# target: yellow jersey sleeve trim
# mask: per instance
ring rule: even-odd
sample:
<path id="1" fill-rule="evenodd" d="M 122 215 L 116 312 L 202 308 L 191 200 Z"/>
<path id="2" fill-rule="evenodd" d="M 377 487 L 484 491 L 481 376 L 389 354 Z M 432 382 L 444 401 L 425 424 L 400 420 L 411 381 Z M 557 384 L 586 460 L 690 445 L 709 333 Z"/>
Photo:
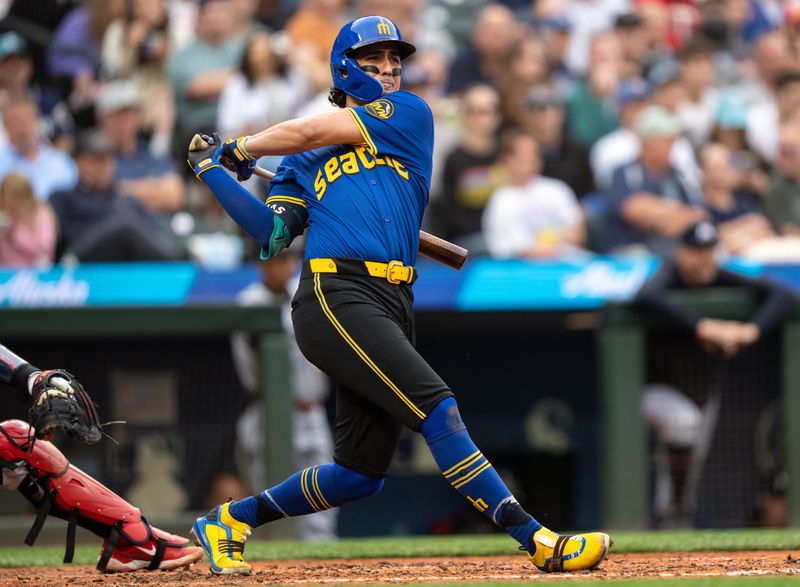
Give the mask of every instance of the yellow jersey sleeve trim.
<path id="1" fill-rule="evenodd" d="M 266 203 L 269 204 L 275 202 L 282 202 L 294 204 L 301 206 L 306 209 L 305 201 L 301 198 L 294 197 L 290 196 L 278 195 L 267 197 Z"/>
<path id="2" fill-rule="evenodd" d="M 353 119 L 361 134 L 367 148 L 373 156 L 377 156 L 378 152 L 377 148 L 370 135 L 366 127 L 355 110 L 351 108 L 346 108 L 347 111 Z"/>

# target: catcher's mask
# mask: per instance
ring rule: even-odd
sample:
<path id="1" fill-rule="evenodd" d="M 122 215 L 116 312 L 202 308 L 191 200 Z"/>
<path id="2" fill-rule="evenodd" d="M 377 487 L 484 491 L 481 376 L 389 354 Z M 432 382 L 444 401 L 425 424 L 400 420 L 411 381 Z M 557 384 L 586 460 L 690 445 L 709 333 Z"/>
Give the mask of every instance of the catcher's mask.
<path id="1" fill-rule="evenodd" d="M 331 51 L 330 64 L 334 87 L 343 91 L 357 100 L 365 103 L 373 101 L 382 95 L 383 87 L 380 81 L 364 72 L 352 56 L 355 50 L 377 43 L 392 42 L 397 48 L 402 61 L 416 51 L 414 45 L 404 41 L 396 25 L 389 19 L 379 16 L 367 16 L 351 21 L 341 29 L 335 40 Z"/>

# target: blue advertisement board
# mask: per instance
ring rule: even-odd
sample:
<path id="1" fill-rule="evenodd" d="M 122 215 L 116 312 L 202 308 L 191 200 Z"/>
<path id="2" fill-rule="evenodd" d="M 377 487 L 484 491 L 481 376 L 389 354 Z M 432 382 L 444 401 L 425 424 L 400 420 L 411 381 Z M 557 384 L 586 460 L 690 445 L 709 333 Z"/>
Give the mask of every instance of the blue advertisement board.
<path id="1" fill-rule="evenodd" d="M 588 257 L 572 260 L 535 261 L 478 259 L 468 262 L 460 272 L 429 261 L 422 261 L 417 268 L 420 276 L 414 287 L 416 309 L 423 311 L 481 311 L 590 310 L 599 308 L 608 301 L 631 299 L 639 288 L 659 267 L 659 259 L 652 257 L 625 258 L 603 257 Z M 246 265 L 234 271 L 208 271 L 190 263 L 160 263 L 91 264 L 45 269 L 0 269 L 0 307 L 48 307 L 207 304 L 235 304 L 240 292 L 260 279 L 256 265 Z M 726 267 L 748 275 L 764 275 L 782 282 L 800 292 L 800 265 L 761 265 L 730 261 Z"/>

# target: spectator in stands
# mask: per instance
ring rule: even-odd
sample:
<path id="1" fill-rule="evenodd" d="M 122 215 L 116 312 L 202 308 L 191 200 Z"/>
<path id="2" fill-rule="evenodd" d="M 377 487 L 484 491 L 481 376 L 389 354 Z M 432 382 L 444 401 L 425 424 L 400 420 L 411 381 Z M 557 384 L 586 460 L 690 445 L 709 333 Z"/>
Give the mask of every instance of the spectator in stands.
<path id="1" fill-rule="evenodd" d="M 626 12 L 617 16 L 614 22 L 614 33 L 620 43 L 622 56 L 622 76 L 626 78 L 631 77 L 641 77 L 653 61 L 655 56 L 648 45 L 648 37 L 642 17 L 637 12 Z"/>
<path id="2" fill-rule="evenodd" d="M 720 268 L 715 253 L 719 238 L 715 227 L 709 222 L 701 222 L 688 227 L 681 237 L 675 253 L 649 281 L 644 284 L 635 298 L 644 310 L 657 316 L 694 338 L 705 351 L 730 358 L 757 342 L 776 328 L 793 307 L 793 294 L 783 287 L 764 279 L 745 277 Z M 669 464 L 665 475 L 672 478 L 672 491 L 661 504 L 656 504 L 655 513 L 661 523 L 676 522 L 690 522 L 692 517 L 693 490 L 687 481 L 690 460 L 700 440 L 701 409 L 680 391 L 662 386 L 651 386 L 643 396 L 642 407 L 646 420 L 657 433 L 657 442 L 666 447 Z M 673 290 L 703 290 L 714 287 L 741 288 L 755 292 L 760 298 L 758 307 L 747 322 L 708 318 L 672 301 L 667 294 Z"/>
<path id="3" fill-rule="evenodd" d="M 0 151 L 0 179 L 12 171 L 23 174 L 31 183 L 38 200 L 47 200 L 54 191 L 61 189 L 69 189 L 75 186 L 78 178 L 77 168 L 71 158 L 63 152 L 50 146 L 41 139 L 39 128 L 39 116 L 36 104 L 29 98 L 14 98 L 3 108 L 3 123 L 10 143 Z"/>
<path id="4" fill-rule="evenodd" d="M 177 112 L 174 145 L 182 154 L 194 133 L 214 130 L 217 119 L 218 99 L 225 85 L 236 69 L 244 49 L 244 41 L 233 34 L 233 21 L 230 0 L 202 0 L 197 17 L 197 39 L 171 55 L 168 65 L 168 74 L 174 88 Z"/>
<path id="5" fill-rule="evenodd" d="M 134 82 L 122 81 L 108 82 L 104 87 L 96 105 L 97 119 L 110 140 L 117 157 L 115 182 L 120 193 L 138 199 L 146 209 L 155 214 L 174 212 L 182 208 L 184 201 L 184 183 L 171 162 L 163 157 L 155 157 L 140 138 L 140 117 L 138 93 Z"/>
<path id="6" fill-rule="evenodd" d="M 80 178 L 76 189 L 54 193 L 50 201 L 58 217 L 61 230 L 62 246 L 77 257 L 80 261 L 93 262 L 175 260 L 171 245 L 154 219 L 138 200 L 121 195 L 114 187 L 116 163 L 111 142 L 102 131 L 88 131 L 77 138 L 76 157 Z"/>
<path id="7" fill-rule="evenodd" d="M 237 71 L 227 80 L 220 97 L 217 125 L 220 134 L 225 137 L 253 134 L 295 116 L 297 104 L 307 99 L 308 89 L 305 80 L 299 72 L 292 68 L 277 51 L 275 35 L 265 32 L 258 32 L 250 37 Z"/>
<path id="8" fill-rule="evenodd" d="M 720 94 L 715 121 L 710 140 L 724 145 L 732 152 L 736 162 L 736 166 L 741 172 L 742 183 L 740 187 L 761 197 L 765 194 L 768 183 L 768 175 L 771 170 L 770 166 L 749 147 L 745 133 L 747 116 L 747 107 L 744 94 L 739 88 L 727 87 Z"/>
<path id="9" fill-rule="evenodd" d="M 639 113 L 633 125 L 633 131 L 641 142 L 641 148 L 637 159 L 616 169 L 613 174 L 611 184 L 606 193 L 609 213 L 606 246 L 617 252 L 649 251 L 659 254 L 669 253 L 674 246 L 675 240 L 689 226 L 707 218 L 708 213 L 702 206 L 702 199 L 682 178 L 671 163 L 671 150 L 682 129 L 681 124 L 677 117 L 658 106 L 648 106 Z"/>
<path id="10" fill-rule="evenodd" d="M 47 203 L 37 201 L 29 181 L 22 175 L 10 172 L 0 183 L 0 265 L 21 267 L 30 266 L 47 266 L 53 263 L 54 258 L 57 230 L 56 217 Z"/>
<path id="11" fill-rule="evenodd" d="M 677 113 L 678 108 L 684 98 L 684 89 L 681 78 L 681 69 L 679 64 L 673 57 L 664 57 L 650 68 L 647 74 L 647 80 L 650 86 L 651 102 L 673 113 Z"/>
<path id="12" fill-rule="evenodd" d="M 610 186 L 613 173 L 619 166 L 632 162 L 638 156 L 641 148 L 641 140 L 634 130 L 635 123 L 642 110 L 647 106 L 649 95 L 648 86 L 641 79 L 629 79 L 622 82 L 617 94 L 617 101 L 619 105 L 619 115 L 622 126 L 602 138 L 595 144 L 590 153 L 590 159 L 595 181 L 599 189 L 605 190 Z M 673 167 L 687 185 L 696 190 L 699 189 L 699 172 L 693 149 L 688 139 L 682 136 L 675 137 L 670 153 L 670 161 Z"/>
<path id="13" fill-rule="evenodd" d="M 441 194 L 436 203 L 437 230 L 447 238 L 467 246 L 475 254 L 486 254 L 486 248 L 481 231 L 481 217 L 486 203 L 501 180 L 496 166 L 497 152 L 497 132 L 501 123 L 500 100 L 496 91 L 488 85 L 477 85 L 466 91 L 461 100 L 462 121 L 460 143 L 445 159 Z"/>
<path id="14" fill-rule="evenodd" d="M 589 149 L 565 134 L 565 113 L 563 99 L 549 86 L 534 86 L 526 96 L 525 109 L 522 119 L 522 128 L 531 133 L 539 145 L 542 162 L 542 176 L 562 180 L 580 197 L 594 191 L 595 187 L 589 162 Z"/>
<path id="15" fill-rule="evenodd" d="M 528 33 L 518 41 L 513 48 L 508 65 L 498 81 L 503 110 L 504 128 L 518 127 L 522 122 L 527 94 L 533 86 L 547 83 L 549 77 L 548 64 L 543 43 Z"/>
<path id="16" fill-rule="evenodd" d="M 47 56 L 50 74 L 55 79 L 64 83 L 70 100 L 70 104 L 74 111 L 84 110 L 90 108 L 97 92 L 101 67 L 101 49 L 104 35 L 111 22 L 122 15 L 124 10 L 124 0 L 88 0 L 65 16 L 60 23 L 50 44 Z"/>
<path id="17" fill-rule="evenodd" d="M 128 0 L 125 15 L 113 21 L 106 32 L 102 48 L 103 71 L 111 78 L 131 80 L 137 89 L 141 133 L 149 138 L 149 149 L 156 155 L 168 154 L 175 118 L 174 99 L 166 71 L 167 60 L 171 50 L 169 34 L 169 17 L 166 0 Z"/>
<path id="18" fill-rule="evenodd" d="M 293 63 L 302 68 L 316 89 L 327 93 L 330 83 L 330 71 L 329 60 L 330 50 L 341 26 L 345 23 L 343 0 L 301 0 L 297 9 L 287 22 L 284 31 L 291 43 L 291 51 Z"/>
<path id="19" fill-rule="evenodd" d="M 800 116 L 800 70 L 784 70 L 776 75 L 774 83 L 775 89 L 774 98 L 763 100 L 750 107 L 747 116 L 747 126 L 746 130 L 747 142 L 761 157 L 770 162 L 775 162 L 778 154 L 779 130 L 783 125 Z"/>
<path id="20" fill-rule="evenodd" d="M 630 12 L 631 8 L 631 0 L 571 0 L 565 4 L 565 12 L 572 25 L 572 33 L 567 53 L 567 64 L 574 75 L 589 75 L 593 68 L 592 45 L 599 37 L 608 35 L 611 31 L 614 21 L 619 14 Z"/>
<path id="21" fill-rule="evenodd" d="M 31 24 L 35 25 L 36 30 L 50 36 L 57 30 L 59 24 L 69 12 L 73 11 L 79 0 L 37 0 L 33 3 L 29 0 L 12 0 L 1 26 L 4 31 L 15 31 L 24 35 L 29 44 L 29 48 L 34 64 L 34 79 L 37 84 L 43 85 L 50 82 L 46 56 L 48 48 L 47 44 L 38 43 L 30 36 Z"/>
<path id="22" fill-rule="evenodd" d="M 479 13 L 474 25 L 471 44 L 461 49 L 451 64 L 447 89 L 448 93 L 460 93 L 476 84 L 489 84 L 499 89 L 503 73 L 510 64 L 510 57 L 516 44 L 520 40 L 523 30 L 509 8 L 500 3 L 490 3 L 483 7 Z"/>
<path id="23" fill-rule="evenodd" d="M 793 122 L 782 127 L 780 132 L 778 152 L 773 173 L 766 194 L 765 208 L 766 214 L 775 230 L 782 235 L 800 236 L 800 123 Z"/>
<path id="24" fill-rule="evenodd" d="M 560 257 L 579 253 L 586 238 L 583 215 L 574 193 L 565 182 L 541 176 L 542 163 L 538 144 L 532 135 L 522 131 L 510 130 L 501 139 L 500 160 L 506 171 L 506 183 L 495 191 L 485 209 L 483 219 L 484 236 L 491 256 L 499 258 L 519 257 L 537 259 Z"/>
<path id="25" fill-rule="evenodd" d="M 715 122 L 719 101 L 719 92 L 714 86 L 714 63 L 711 48 L 707 43 L 700 41 L 695 41 L 685 45 L 680 54 L 680 77 L 683 95 L 677 107 L 677 113 L 682 122 L 687 136 L 697 150 L 709 140 Z"/>
<path id="26" fill-rule="evenodd" d="M 566 53 L 570 43 L 572 26 L 567 16 L 560 12 L 556 12 L 548 15 L 538 21 L 537 33 L 545 47 L 545 52 L 548 62 L 549 77 L 556 90 L 563 95 L 568 95 L 575 78 L 566 65 Z"/>
<path id="27" fill-rule="evenodd" d="M 711 143 L 702 148 L 701 157 L 705 206 L 709 213 L 709 220 L 717 226 L 721 245 L 725 252 L 735 255 L 746 255 L 749 247 L 758 242 L 776 236 L 770 224 L 762 212 L 760 199 L 753 193 L 741 189 L 743 171 L 737 168 L 731 151 L 720 143 Z"/>
<path id="28" fill-rule="evenodd" d="M 40 113 L 40 133 L 51 141 L 63 138 L 65 134 L 72 131 L 73 123 L 68 109 L 57 93 L 49 87 L 34 80 L 34 63 L 27 43 L 23 37 L 13 30 L 0 34 L 0 109 L 12 99 L 29 96 L 36 102 Z M 8 138 L 0 128 L 0 147 L 5 146 Z"/>
<path id="29" fill-rule="evenodd" d="M 622 63 L 619 43 L 615 37 L 609 34 L 602 34 L 593 38 L 591 42 L 590 67 L 584 80 L 577 82 L 567 100 L 567 122 L 569 135 L 589 149 L 598 139 L 620 127 L 616 111 L 615 98 L 618 90 Z"/>

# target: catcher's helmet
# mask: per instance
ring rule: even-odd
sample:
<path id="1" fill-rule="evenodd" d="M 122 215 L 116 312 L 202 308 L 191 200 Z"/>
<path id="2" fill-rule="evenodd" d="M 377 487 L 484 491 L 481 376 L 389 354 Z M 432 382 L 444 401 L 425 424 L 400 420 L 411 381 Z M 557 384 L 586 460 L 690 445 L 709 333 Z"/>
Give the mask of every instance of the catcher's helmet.
<path id="1" fill-rule="evenodd" d="M 350 56 L 354 50 L 376 43 L 393 42 L 397 47 L 402 60 L 416 51 L 413 45 L 403 40 L 401 35 L 395 24 L 387 18 L 379 16 L 366 16 L 350 22 L 341 29 L 334 42 L 331 52 L 330 63 L 334 87 L 362 102 L 370 102 L 380 97 L 383 92 L 383 86 L 378 80 L 365 73 Z"/>

